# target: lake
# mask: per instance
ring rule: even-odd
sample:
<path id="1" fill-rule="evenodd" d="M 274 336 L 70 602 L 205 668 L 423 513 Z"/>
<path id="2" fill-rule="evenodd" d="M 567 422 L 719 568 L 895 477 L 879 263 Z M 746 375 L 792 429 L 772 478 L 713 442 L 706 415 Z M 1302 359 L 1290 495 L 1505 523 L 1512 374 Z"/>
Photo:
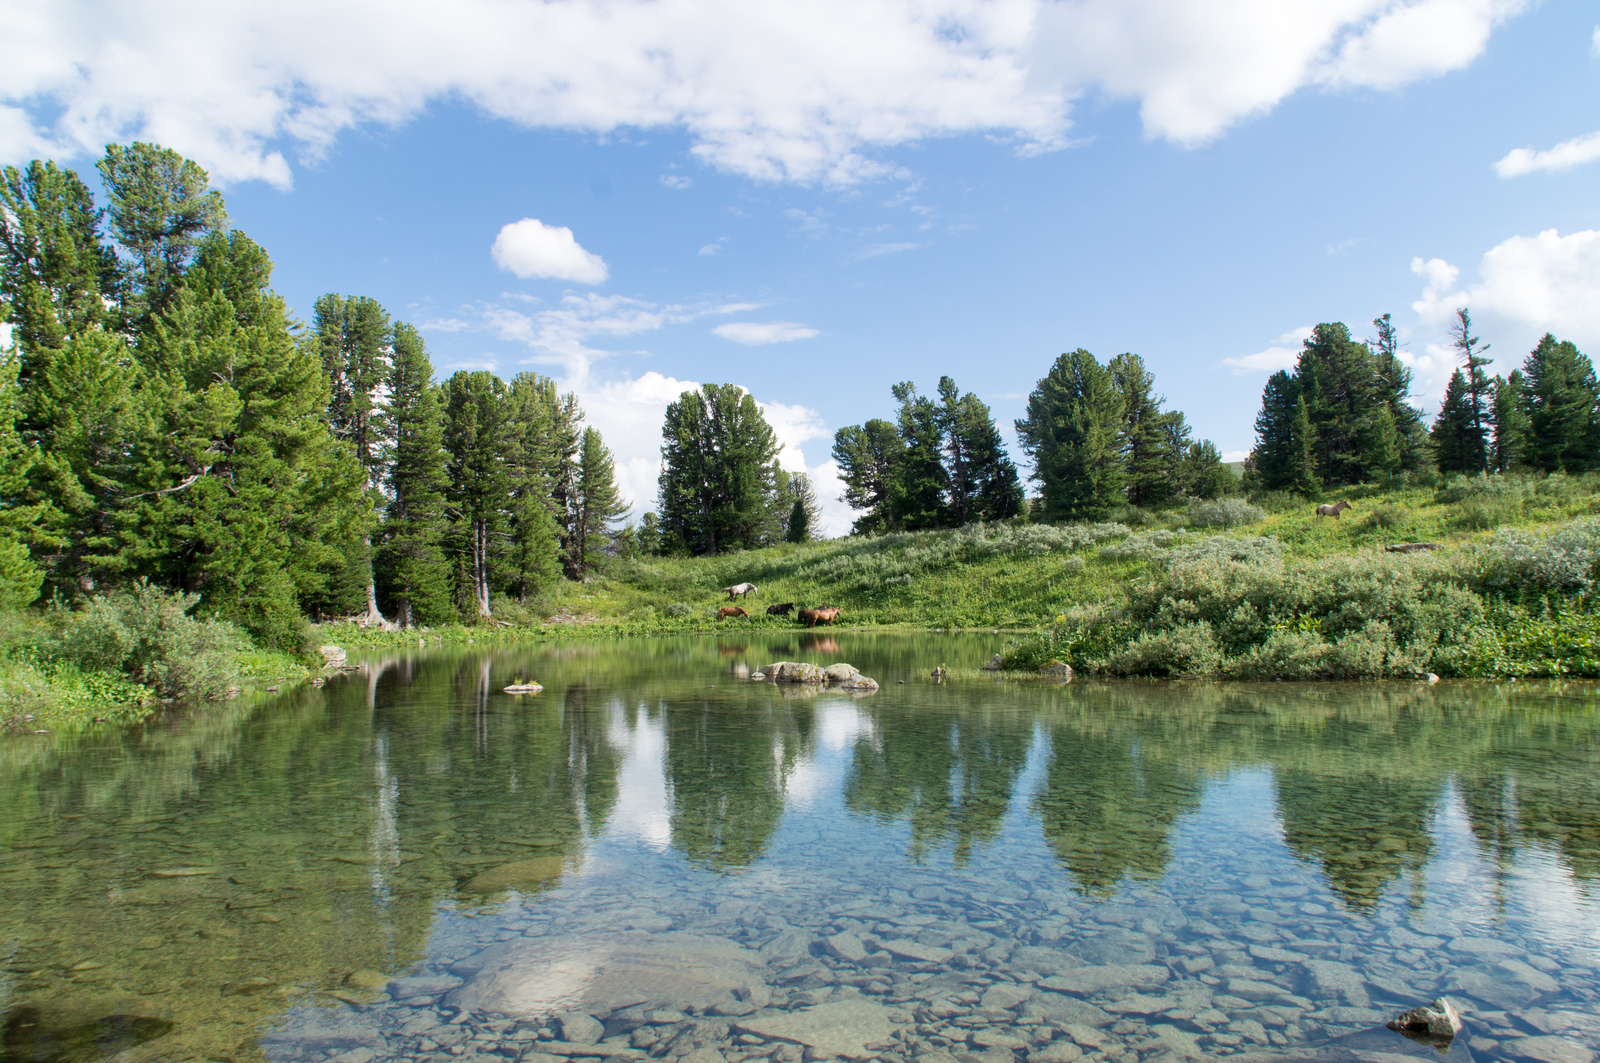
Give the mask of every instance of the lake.
<path id="1" fill-rule="evenodd" d="M 1600 688 L 1585 684 L 1239 685 L 931 678 L 935 665 L 969 670 L 1001 647 L 1003 635 L 804 634 L 352 653 L 353 670 L 319 688 L 226 703 L 106 734 L 0 738 L 0 1060 L 284 1061 L 680 1059 L 692 1063 L 843 1058 L 978 1063 L 1074 1063 L 1288 1053 L 1373 1026 L 1447 992 L 1467 1019 L 1449 1057 L 1588 1063 L 1600 1052 Z M 848 661 L 883 686 L 868 696 L 750 681 L 749 672 L 775 660 Z M 536 696 L 500 692 L 521 679 L 544 684 Z"/>

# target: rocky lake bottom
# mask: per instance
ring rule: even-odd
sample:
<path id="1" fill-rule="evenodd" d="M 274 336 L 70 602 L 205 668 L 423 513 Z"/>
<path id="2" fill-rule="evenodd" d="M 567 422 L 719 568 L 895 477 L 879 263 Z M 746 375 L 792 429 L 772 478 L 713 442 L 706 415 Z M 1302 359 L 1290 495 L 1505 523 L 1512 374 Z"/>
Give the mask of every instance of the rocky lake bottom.
<path id="1" fill-rule="evenodd" d="M 993 637 L 847 635 L 781 640 L 694 639 L 373 657 L 325 686 L 106 735 L 0 744 L 0 1004 L 2 1061 L 374 1061 L 843 1060 L 1028 1063 L 1213 1059 L 1463 1059 L 1593 1063 L 1600 1051 L 1600 693 L 1590 686 L 1101 684 L 929 679 L 934 664 L 987 660 Z M 881 684 L 877 693 L 781 688 L 746 677 L 777 659 L 852 664 Z M 1446 994 L 1467 1022 L 1449 1050 L 1371 1031 L 1399 1012 Z M 500 692 L 525 677 L 545 690 L 521 699 Z"/>

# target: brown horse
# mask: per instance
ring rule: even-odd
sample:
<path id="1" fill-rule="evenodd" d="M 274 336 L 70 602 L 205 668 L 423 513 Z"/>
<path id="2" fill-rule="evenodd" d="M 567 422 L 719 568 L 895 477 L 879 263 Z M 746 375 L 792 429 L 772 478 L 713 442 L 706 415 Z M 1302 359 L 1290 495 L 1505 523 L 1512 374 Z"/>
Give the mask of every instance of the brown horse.
<path id="1" fill-rule="evenodd" d="M 825 607 L 814 609 L 801 609 L 798 613 L 798 619 L 809 627 L 813 627 L 819 624 L 831 624 L 840 613 L 840 609 L 836 607 Z"/>
<path id="2" fill-rule="evenodd" d="M 748 618 L 748 614 L 743 608 L 737 607 L 722 607 L 718 609 L 718 620 L 734 617 Z"/>
<path id="3" fill-rule="evenodd" d="M 1316 515 L 1320 517 L 1331 517 L 1338 519 L 1343 510 L 1354 508 L 1352 503 L 1347 500 L 1342 500 L 1335 504 L 1324 504 L 1316 506 Z"/>

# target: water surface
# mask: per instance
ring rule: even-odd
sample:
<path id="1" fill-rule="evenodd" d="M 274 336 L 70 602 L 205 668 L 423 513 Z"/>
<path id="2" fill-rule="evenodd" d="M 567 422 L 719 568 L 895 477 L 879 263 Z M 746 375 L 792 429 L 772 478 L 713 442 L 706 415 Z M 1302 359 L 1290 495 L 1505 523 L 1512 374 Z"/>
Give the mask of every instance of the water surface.
<path id="1" fill-rule="evenodd" d="M 998 649 L 1000 636 L 813 635 L 682 639 L 375 655 L 349 676 L 256 704 L 231 703 L 124 732 L 79 738 L 29 737 L 0 741 L 0 1003 L 4 1060 L 301 1060 L 683 1058 L 695 1063 L 835 1057 L 1006 1063 L 1213 1057 L 1334 1038 L 1446 991 L 1464 1007 L 1476 1058 L 1588 1062 L 1600 1048 L 1600 701 L 1593 686 L 1117 684 L 931 680 L 933 666 L 970 667 Z M 852 663 L 883 685 L 870 697 L 753 684 L 748 671 L 777 659 Z M 547 688 L 531 698 L 499 692 L 524 677 Z"/>

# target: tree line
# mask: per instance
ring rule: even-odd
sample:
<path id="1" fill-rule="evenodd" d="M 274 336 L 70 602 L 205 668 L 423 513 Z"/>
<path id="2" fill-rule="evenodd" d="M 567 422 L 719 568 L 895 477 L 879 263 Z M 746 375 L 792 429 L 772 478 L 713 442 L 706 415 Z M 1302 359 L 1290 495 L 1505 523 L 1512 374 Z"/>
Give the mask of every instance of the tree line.
<path id="1" fill-rule="evenodd" d="M 508 384 L 488 372 L 459 372 L 437 384 L 421 334 L 368 298 L 327 295 L 317 301 L 311 327 L 300 325 L 270 287 L 272 264 L 262 247 L 229 225 L 224 203 L 199 165 L 157 145 L 110 146 L 97 165 L 108 202 L 101 208 L 79 174 L 42 160 L 0 171 L 0 308 L 14 338 L 0 374 L 0 602 L 15 607 L 43 598 L 65 601 L 140 581 L 199 594 L 206 612 L 238 623 L 267 644 L 291 647 L 299 642 L 301 617 L 363 614 L 371 622 L 418 624 L 490 617 L 495 594 L 526 600 L 592 569 L 621 511 L 610 454 L 572 397 L 538 374 L 521 373 Z"/>
<path id="2" fill-rule="evenodd" d="M 1412 375 L 1399 357 L 1399 343 L 1389 314 L 1374 319 L 1375 336 L 1356 341 L 1343 323 L 1319 324 L 1304 342 L 1294 371 L 1282 370 L 1269 377 L 1255 424 L 1257 443 L 1245 465 L 1247 486 L 1317 496 L 1323 489 L 1429 470 L 1473 474 L 1510 471 L 1583 472 L 1600 467 L 1600 387 L 1591 361 L 1572 344 L 1546 334 L 1520 367 L 1504 377 L 1486 374 L 1488 346 L 1473 334 L 1469 309 L 1460 308 L 1450 331 L 1458 362 L 1431 430 L 1409 401 Z"/>

